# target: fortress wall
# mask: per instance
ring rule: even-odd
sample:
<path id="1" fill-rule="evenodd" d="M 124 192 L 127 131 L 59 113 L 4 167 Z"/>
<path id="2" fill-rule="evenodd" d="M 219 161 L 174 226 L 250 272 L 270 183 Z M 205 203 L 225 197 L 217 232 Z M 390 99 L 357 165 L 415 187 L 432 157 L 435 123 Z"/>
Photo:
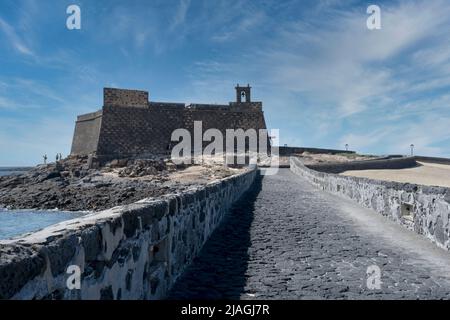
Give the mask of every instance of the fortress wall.
<path id="1" fill-rule="evenodd" d="M 160 299 L 165 297 L 173 284 L 197 255 L 210 235 L 221 222 L 233 203 L 239 199 L 252 185 L 259 172 L 254 169 L 180 194 L 168 195 L 155 200 L 143 200 L 130 205 L 118 207 L 60 223 L 19 239 L 0 241 L 0 280 L 0 299 Z M 81 289 L 68 290 L 67 283 L 74 271 L 67 273 L 69 266 L 79 266 L 81 273 Z"/>
<path id="2" fill-rule="evenodd" d="M 229 106 L 234 109 L 237 110 L 257 111 L 262 111 L 262 102 L 230 102 Z"/>
<path id="3" fill-rule="evenodd" d="M 194 121 L 202 121 L 202 129 L 203 133 L 210 128 L 218 129 L 223 135 L 223 147 L 226 148 L 226 129 L 241 129 L 246 130 L 251 129 L 255 129 L 258 134 L 258 129 L 266 129 L 263 112 L 254 111 L 237 111 L 230 109 L 224 110 L 187 109 L 186 110 L 183 116 L 183 127 L 190 131 L 193 137 L 194 131 Z M 207 146 L 210 142 L 207 141 L 203 142 L 203 146 Z"/>
<path id="4" fill-rule="evenodd" d="M 172 132 L 177 128 L 182 127 L 183 108 L 162 108 L 158 107 L 152 108 L 136 108 L 124 107 L 104 106 L 104 111 L 103 122 L 100 134 L 99 146 L 97 153 L 100 155 L 108 155 L 125 157 L 131 155 L 151 153 L 162 154 L 167 152 L 167 148 L 170 142 Z"/>
<path id="5" fill-rule="evenodd" d="M 334 193 L 353 200 L 365 207 L 369 208 L 382 215 L 419 234 L 424 236 L 443 249 L 450 250 L 450 188 L 434 187 L 405 183 L 383 181 L 357 177 L 346 176 L 330 173 L 316 171 L 307 167 L 297 158 L 290 157 L 291 171 L 307 179 L 310 183 L 323 190 Z"/>
<path id="6" fill-rule="evenodd" d="M 215 108 L 214 106 L 198 108 L 184 108 L 177 104 L 165 104 L 151 103 L 149 108 L 138 108 L 111 106 L 104 106 L 103 111 L 103 119 L 98 146 L 97 154 L 105 156 L 118 156 L 125 157 L 130 155 L 147 154 L 163 154 L 168 152 L 168 145 L 173 146 L 179 142 L 171 142 L 171 136 L 174 130 L 180 128 L 187 129 L 191 134 L 192 140 L 194 136 L 194 121 L 202 121 L 203 132 L 210 128 L 215 128 L 220 130 L 224 136 L 224 148 L 226 129 L 234 129 L 241 128 L 245 130 L 252 128 L 257 130 L 266 128 L 263 111 L 243 110 Z M 211 142 L 204 142 L 205 147 Z"/>
<path id="7" fill-rule="evenodd" d="M 96 112 L 84 115 L 78 116 L 77 121 L 75 126 L 75 130 L 73 138 L 71 150 L 71 154 L 75 155 L 80 154 L 88 154 L 93 152 L 97 150 L 102 120 L 102 111 Z"/>
<path id="8" fill-rule="evenodd" d="M 226 129 L 236 129 L 241 128 L 245 130 L 252 128 L 256 130 L 266 128 L 264 117 L 262 112 L 248 111 L 215 110 L 189 109 L 186 110 L 183 116 L 183 127 L 193 132 L 194 121 L 202 121 L 203 129 L 214 128 L 219 129 L 224 135 Z"/>

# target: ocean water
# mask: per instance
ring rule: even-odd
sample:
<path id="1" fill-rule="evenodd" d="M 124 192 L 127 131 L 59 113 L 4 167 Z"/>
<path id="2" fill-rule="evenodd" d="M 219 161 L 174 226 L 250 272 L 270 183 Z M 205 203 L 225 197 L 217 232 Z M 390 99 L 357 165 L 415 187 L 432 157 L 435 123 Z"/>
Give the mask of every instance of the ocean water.
<path id="1" fill-rule="evenodd" d="M 67 220 L 73 219 L 86 214 L 81 212 L 56 211 L 52 210 L 47 211 L 39 210 L 8 210 L 0 208 L 0 239 L 7 239 L 21 235 L 25 233 L 37 231 L 48 226 Z M 0 176 L 13 175 L 24 173 L 32 168 L 26 167 L 0 167 Z"/>
<path id="2" fill-rule="evenodd" d="M 31 169 L 31 167 L 0 167 L 0 176 L 15 175 L 23 173 Z"/>
<path id="3" fill-rule="evenodd" d="M 67 220 L 77 218 L 87 213 L 84 212 L 50 211 L 36 210 L 12 210 L 0 209 L 0 239 L 7 239 L 21 235 L 25 233 L 37 231 L 51 225 Z"/>

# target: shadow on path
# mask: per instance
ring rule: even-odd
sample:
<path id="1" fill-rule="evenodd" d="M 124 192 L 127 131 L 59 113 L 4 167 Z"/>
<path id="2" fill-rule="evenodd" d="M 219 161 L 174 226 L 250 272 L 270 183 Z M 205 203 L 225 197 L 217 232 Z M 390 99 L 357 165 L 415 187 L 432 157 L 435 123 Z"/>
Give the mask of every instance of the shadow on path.
<path id="1" fill-rule="evenodd" d="M 254 204 L 256 199 L 262 188 L 262 177 L 258 177 L 251 188 L 234 205 L 231 211 L 225 216 L 223 221 L 213 233 L 204 246 L 199 255 L 192 263 L 178 280 L 169 294 L 168 299 L 174 299 L 178 300 L 187 299 L 239 299 L 246 283 L 246 279 L 245 274 L 247 269 L 249 256 L 248 249 L 251 244 L 250 237 L 250 229 L 254 216 Z"/>

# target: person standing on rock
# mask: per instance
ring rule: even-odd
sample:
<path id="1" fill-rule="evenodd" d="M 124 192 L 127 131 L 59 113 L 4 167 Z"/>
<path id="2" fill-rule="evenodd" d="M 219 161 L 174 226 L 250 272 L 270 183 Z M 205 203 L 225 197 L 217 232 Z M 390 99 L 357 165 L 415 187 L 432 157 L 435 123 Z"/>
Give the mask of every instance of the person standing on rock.
<path id="1" fill-rule="evenodd" d="M 45 153 L 43 156 L 44 164 L 46 164 L 47 160 L 47 156 Z"/>

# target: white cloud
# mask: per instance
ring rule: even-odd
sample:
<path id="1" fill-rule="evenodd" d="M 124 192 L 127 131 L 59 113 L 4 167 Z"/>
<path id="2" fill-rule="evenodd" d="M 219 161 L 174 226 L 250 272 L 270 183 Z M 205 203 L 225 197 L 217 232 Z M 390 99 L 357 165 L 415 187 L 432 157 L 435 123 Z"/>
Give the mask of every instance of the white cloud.
<path id="1" fill-rule="evenodd" d="M 334 103 L 340 116 L 348 116 L 365 111 L 373 100 L 382 95 L 388 97 L 396 94 L 402 82 L 406 82 L 406 91 L 414 78 L 401 78 L 395 65 L 388 64 L 391 60 L 407 53 L 410 49 L 438 31 L 449 21 L 448 17 L 450 12 L 450 5 L 442 6 L 443 2 L 423 1 L 382 9 L 382 30 L 370 31 L 365 26 L 366 16 L 359 11 L 337 13 L 324 24 L 301 22 L 280 29 L 281 38 L 272 50 L 267 50 L 262 58 L 270 72 L 277 85 L 299 92 L 307 92 L 311 97 L 315 97 L 318 104 Z M 439 59 L 445 59 L 446 51 L 439 54 Z"/>
<path id="2" fill-rule="evenodd" d="M 218 42 L 223 42 L 230 41 L 238 37 L 249 34 L 251 30 L 252 30 L 262 23 L 266 18 L 265 14 L 260 11 L 258 12 L 252 12 L 251 14 L 245 15 L 236 22 L 232 24 L 227 25 L 221 29 L 218 33 L 212 35 L 211 40 Z"/>
<path id="3" fill-rule="evenodd" d="M 34 165 L 38 163 L 42 163 L 42 155 L 47 154 L 51 160 L 56 154 L 61 152 L 66 156 L 70 151 L 67 141 L 71 141 L 73 132 L 73 121 L 69 121 L 66 117 L 56 116 L 51 117 L 37 118 L 32 121 L 25 122 L 20 119 L 8 118 L 4 117 L 0 118 L 0 150 L 5 151 L 0 154 L 0 164 L 5 165 L 17 166 L 24 165 Z M 15 159 L 13 164 L 10 159 Z"/>
<path id="4" fill-rule="evenodd" d="M 340 145 L 348 143 L 351 149 L 366 152 L 372 152 L 369 150 L 376 150 L 384 154 L 408 154 L 410 144 L 414 144 L 416 153 L 421 155 L 450 156 L 450 151 L 441 145 L 450 139 L 450 117 L 442 117 L 437 114 L 427 114 L 412 123 L 399 122 L 397 123 L 390 123 L 371 130 L 369 132 L 359 133 L 355 132 L 347 134 L 340 138 Z"/>
<path id="5" fill-rule="evenodd" d="M 435 145 L 446 143 L 446 128 L 450 114 L 450 98 L 448 94 L 432 90 L 450 89 L 450 35 L 447 30 L 450 23 L 450 4 L 444 0 L 429 1 L 414 1 L 389 3 L 382 7 L 382 29 L 373 31 L 367 30 L 365 7 L 359 5 L 349 9 L 340 9 L 341 1 L 322 1 L 321 10 L 333 9 L 295 22 L 279 23 L 269 38 L 257 41 L 259 50 L 253 46 L 243 47 L 238 59 L 202 61 L 192 73 L 191 92 L 210 92 L 214 97 L 216 86 L 227 87 L 240 79 L 258 84 L 259 88 L 270 91 L 271 101 L 264 101 L 267 119 L 282 119 L 279 109 L 289 115 L 284 123 L 293 122 L 302 123 L 314 132 L 305 141 L 336 141 L 336 145 L 350 144 L 365 150 L 385 150 L 389 152 L 400 152 L 414 140 L 421 153 L 440 154 L 446 149 Z M 226 33 L 217 33 L 218 39 L 229 40 Z M 426 130 L 434 123 L 440 124 L 436 130 Z M 289 94 L 297 95 L 299 102 L 293 102 Z M 266 17 L 264 23 L 270 24 L 270 17 Z"/>
<path id="6" fill-rule="evenodd" d="M 0 29 L 5 35 L 12 47 L 20 53 L 24 55 L 30 56 L 34 56 L 34 52 L 30 49 L 16 32 L 13 27 L 0 17 Z"/>
<path id="7" fill-rule="evenodd" d="M 179 26 L 183 25 L 186 19 L 186 15 L 188 11 L 191 1 L 192 0 L 180 0 L 179 4 L 176 11 L 171 24 L 169 28 L 171 31 L 175 30 Z"/>

